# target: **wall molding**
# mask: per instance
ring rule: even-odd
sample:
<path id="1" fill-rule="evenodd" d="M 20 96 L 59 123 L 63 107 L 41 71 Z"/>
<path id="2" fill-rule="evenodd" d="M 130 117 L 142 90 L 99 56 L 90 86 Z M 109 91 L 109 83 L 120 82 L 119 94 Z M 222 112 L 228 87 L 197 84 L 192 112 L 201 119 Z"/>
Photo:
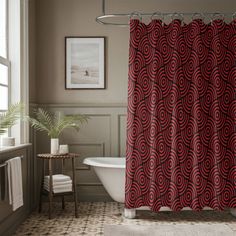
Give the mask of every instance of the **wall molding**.
<path id="1" fill-rule="evenodd" d="M 103 157 L 105 156 L 105 144 L 104 142 L 100 143 L 94 142 L 82 142 L 78 143 L 70 143 L 68 144 L 69 148 L 71 146 L 99 146 Z M 91 170 L 91 167 L 89 166 L 87 166 L 83 164 L 83 165 L 75 167 L 76 171 L 79 170 L 87 170 L 87 171 Z"/>
<path id="2" fill-rule="evenodd" d="M 58 108 L 93 108 L 126 108 L 127 106 L 127 104 L 125 103 L 30 103 L 30 106 L 33 107 L 37 107 L 37 106 L 41 107 Z"/>
<path id="3" fill-rule="evenodd" d="M 121 156 L 121 140 L 120 142 L 121 136 L 121 119 L 122 117 L 126 117 L 128 115 L 124 114 L 118 114 L 118 156 Z"/>
<path id="4" fill-rule="evenodd" d="M 83 182 L 75 184 L 78 186 L 103 186 L 103 184 L 98 182 L 92 182 L 88 183 L 86 182 Z"/>
<path id="5" fill-rule="evenodd" d="M 67 115 L 71 115 L 80 113 L 85 114 L 91 117 L 91 122 L 89 121 L 85 128 L 81 127 L 81 135 L 74 134 L 71 136 L 70 132 L 65 132 L 62 138 L 63 142 L 68 144 L 74 151 L 79 153 L 81 150 L 81 156 L 77 159 L 75 167 L 78 178 L 77 186 L 81 199 L 85 200 L 90 199 L 94 201 L 104 199 L 111 200 L 104 188 L 102 184 L 98 179 L 90 166 L 83 165 L 82 160 L 87 157 L 116 157 L 124 155 L 125 141 L 125 120 L 127 109 L 126 103 L 82 103 L 78 104 L 74 103 L 30 103 L 30 111 L 39 107 L 45 108 L 51 111 L 59 111 Z M 33 131 L 31 139 L 34 144 L 37 142 L 37 150 L 34 148 L 35 153 L 40 153 L 49 149 L 49 143 L 43 138 L 45 137 L 37 134 L 37 141 Z M 65 165 L 65 172 L 71 174 L 69 165 Z"/>

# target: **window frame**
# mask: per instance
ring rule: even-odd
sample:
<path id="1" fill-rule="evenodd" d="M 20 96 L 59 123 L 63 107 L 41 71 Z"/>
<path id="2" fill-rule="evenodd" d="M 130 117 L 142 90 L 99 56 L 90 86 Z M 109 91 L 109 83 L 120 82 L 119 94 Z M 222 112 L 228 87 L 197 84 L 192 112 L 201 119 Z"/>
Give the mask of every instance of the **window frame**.
<path id="1" fill-rule="evenodd" d="M 29 0 L 6 0 L 6 57 L 0 56 L 0 64 L 8 67 L 8 109 L 10 104 L 21 102 L 24 106 L 23 116 L 27 116 L 29 113 L 29 53 L 28 49 L 29 45 L 28 24 Z M 16 145 L 27 143 L 29 142 L 29 126 L 28 122 L 23 121 L 19 120 L 15 125 L 8 130 L 8 136 L 13 136 L 16 140 Z M 0 110 L 0 112 L 4 112 L 8 110 Z"/>
<path id="2" fill-rule="evenodd" d="M 8 75 L 7 81 L 7 85 L 5 84 L 0 83 L 0 87 L 2 87 L 7 88 L 8 92 L 8 100 L 7 109 L 0 109 L 0 112 L 6 112 L 8 109 L 11 102 L 11 83 L 10 85 L 11 79 L 11 63 L 9 57 L 9 5 L 8 0 L 6 0 L 5 13 L 6 21 L 5 28 L 6 36 L 5 40 L 6 46 L 6 57 L 0 56 L 0 64 L 7 67 Z"/>

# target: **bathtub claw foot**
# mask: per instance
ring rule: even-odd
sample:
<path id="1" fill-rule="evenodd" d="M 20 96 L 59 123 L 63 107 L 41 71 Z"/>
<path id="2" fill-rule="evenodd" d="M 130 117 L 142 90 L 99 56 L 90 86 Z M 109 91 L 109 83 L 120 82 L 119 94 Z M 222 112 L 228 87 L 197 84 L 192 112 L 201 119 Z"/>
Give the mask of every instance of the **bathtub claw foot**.
<path id="1" fill-rule="evenodd" d="M 125 208 L 124 211 L 124 217 L 128 219 L 134 219 L 136 216 L 136 209 L 129 209 Z"/>
<path id="2" fill-rule="evenodd" d="M 230 212 L 235 218 L 236 216 L 236 208 L 230 208 Z"/>

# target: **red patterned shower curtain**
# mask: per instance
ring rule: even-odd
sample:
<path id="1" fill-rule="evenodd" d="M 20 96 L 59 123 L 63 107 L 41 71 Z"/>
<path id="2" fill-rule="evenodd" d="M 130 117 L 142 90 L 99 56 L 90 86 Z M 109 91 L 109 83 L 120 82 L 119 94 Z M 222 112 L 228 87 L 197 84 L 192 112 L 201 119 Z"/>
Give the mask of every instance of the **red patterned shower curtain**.
<path id="1" fill-rule="evenodd" d="M 206 206 L 219 210 L 229 207 L 236 208 L 236 52 L 236 20 L 228 24 L 221 20 L 215 20 L 207 25 L 201 20 L 194 20 L 190 23 L 182 25 L 179 20 L 174 20 L 167 25 L 158 20 L 153 20 L 147 25 L 135 19 L 130 22 L 129 76 L 128 91 L 127 146 L 125 204 L 126 208 L 137 208 L 143 206 L 149 206 L 151 210 L 157 211 L 163 206 L 169 207 L 176 212 L 184 207 L 190 207 L 194 210 L 200 210 Z"/>

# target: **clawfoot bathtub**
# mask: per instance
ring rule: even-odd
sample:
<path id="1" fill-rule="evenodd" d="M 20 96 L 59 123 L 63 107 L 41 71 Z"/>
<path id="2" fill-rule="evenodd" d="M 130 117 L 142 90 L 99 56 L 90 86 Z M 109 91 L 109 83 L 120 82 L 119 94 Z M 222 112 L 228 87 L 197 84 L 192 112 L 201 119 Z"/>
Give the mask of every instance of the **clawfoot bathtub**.
<path id="1" fill-rule="evenodd" d="M 124 203 L 125 199 L 125 158 L 103 157 L 92 157 L 90 158 L 86 158 L 83 162 L 84 164 L 89 165 L 93 167 L 97 175 L 108 193 L 112 198 L 114 200 L 121 203 Z M 135 218 L 136 214 L 136 210 L 134 209 L 124 209 L 124 216 L 127 218 Z"/>
<path id="2" fill-rule="evenodd" d="M 112 198 L 114 200 L 121 203 L 124 203 L 125 197 L 125 158 L 102 157 L 101 157 L 93 157 L 89 158 L 86 158 L 83 162 L 84 164 L 92 166 L 94 168 L 95 172 L 104 186 L 106 190 Z"/>
<path id="3" fill-rule="evenodd" d="M 118 201 L 116 202 L 124 203 L 125 199 L 125 158 L 121 157 L 92 157 L 84 159 L 83 163 L 87 165 L 91 166 L 94 168 L 95 172 L 104 186 L 109 195 L 111 196 L 113 200 Z M 136 214 L 136 209 L 124 209 L 124 216 L 127 218 L 135 218 Z M 236 217 L 236 209 L 230 209 L 232 215 Z M 161 210 L 168 210 L 170 209 L 166 207 L 162 207 Z M 147 209 L 149 208 L 143 207 L 138 209 Z M 191 209 L 189 208 L 183 208 L 187 210 Z M 208 209 L 212 209 L 210 208 L 205 208 Z"/>

